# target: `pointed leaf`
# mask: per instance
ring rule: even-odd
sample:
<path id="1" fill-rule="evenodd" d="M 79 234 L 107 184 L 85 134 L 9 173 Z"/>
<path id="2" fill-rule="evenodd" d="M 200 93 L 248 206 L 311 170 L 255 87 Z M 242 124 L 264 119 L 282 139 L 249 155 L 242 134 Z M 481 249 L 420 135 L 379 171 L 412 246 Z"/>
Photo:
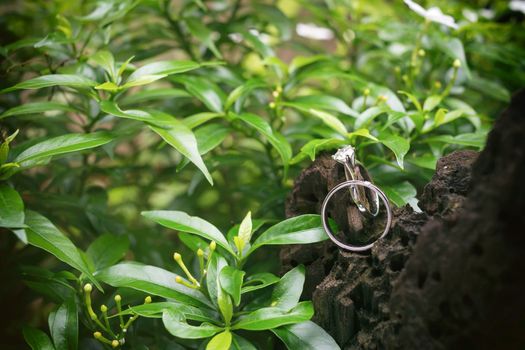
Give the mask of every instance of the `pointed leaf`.
<path id="1" fill-rule="evenodd" d="M 239 306 L 240 302 L 241 289 L 245 272 L 229 266 L 225 266 L 220 272 L 219 277 L 220 284 L 224 290 L 231 296 L 236 306 Z"/>
<path id="2" fill-rule="evenodd" d="M 159 210 L 155 211 L 145 211 L 140 214 L 145 217 L 156 222 L 161 225 L 172 229 L 197 235 L 209 240 L 215 241 L 218 245 L 225 249 L 233 255 L 235 254 L 223 234 L 213 225 L 205 220 L 195 216 L 190 216 L 186 213 L 179 211 L 170 211 Z"/>
<path id="3" fill-rule="evenodd" d="M 95 271 L 103 268 L 111 266 L 123 258 L 129 247 L 129 239 L 125 236 L 120 236 L 109 234 L 105 234 L 98 237 L 95 241 L 91 243 L 86 252 L 86 253 L 91 259 L 94 264 Z"/>
<path id="4" fill-rule="evenodd" d="M 239 317 L 239 321 L 232 326 L 232 330 L 239 329 L 258 331 L 272 329 L 284 325 L 303 322 L 308 320 L 313 316 L 314 312 L 313 307 L 311 302 L 302 302 L 289 311 L 274 307 L 262 308 L 244 316 Z"/>
<path id="5" fill-rule="evenodd" d="M 247 293 L 256 290 L 261 289 L 274 284 L 280 281 L 280 278 L 271 273 L 257 273 L 246 278 L 244 282 L 243 286 L 240 293 Z"/>
<path id="6" fill-rule="evenodd" d="M 192 61 L 176 60 L 171 60 L 167 61 L 160 61 L 147 64 L 139 68 L 132 73 L 127 80 L 125 84 L 129 84 L 137 81 L 145 76 L 154 76 L 161 75 L 166 76 L 168 75 L 181 73 L 193 70 L 199 68 L 200 64 Z"/>
<path id="7" fill-rule="evenodd" d="M 249 113 L 243 113 L 245 114 L 236 115 L 235 117 L 243 121 L 258 131 L 267 138 L 268 142 L 276 149 L 280 156 L 283 162 L 286 171 L 288 167 L 289 162 L 291 158 L 291 147 L 284 137 L 280 134 L 273 131 L 269 123 L 265 120 L 257 115 Z"/>
<path id="8" fill-rule="evenodd" d="M 391 150 L 395 155 L 398 165 L 403 169 L 403 161 L 404 157 L 408 152 L 410 148 L 410 144 L 408 140 L 400 136 L 399 136 L 384 132 L 379 137 L 379 141 Z"/>
<path id="9" fill-rule="evenodd" d="M 291 309 L 297 305 L 300 299 L 302 292 L 305 279 L 305 269 L 303 265 L 298 265 L 298 266 L 286 273 L 275 286 L 271 298 L 271 306 L 283 309 L 287 311 Z"/>
<path id="10" fill-rule="evenodd" d="M 0 93 L 4 93 L 16 90 L 23 89 L 37 89 L 54 86 L 64 86 L 78 88 L 88 88 L 96 86 L 97 82 L 79 75 L 53 74 L 51 75 L 46 75 L 24 81 L 4 90 L 0 91 Z"/>
<path id="11" fill-rule="evenodd" d="M 315 350 L 340 350 L 339 346 L 330 335 L 314 322 L 308 321 L 303 322 L 291 325 L 287 325 L 270 330 L 285 344 L 288 349 Z"/>
<path id="12" fill-rule="evenodd" d="M 23 335 L 25 340 L 32 350 L 55 350 L 55 349 L 48 335 L 42 331 L 38 329 L 30 327 L 23 327 Z"/>
<path id="13" fill-rule="evenodd" d="M 157 267 L 135 263 L 125 262 L 106 268 L 95 273 L 97 279 L 114 287 L 124 287 L 142 291 L 150 294 L 159 296 L 170 299 L 174 299 L 179 302 L 199 307 L 212 307 L 210 301 L 199 291 L 180 284 L 175 281 L 176 275 L 163 269 Z"/>
<path id="14" fill-rule="evenodd" d="M 200 77 L 175 77 L 171 79 L 174 81 L 183 84 L 188 92 L 202 102 L 207 108 L 213 112 L 222 113 L 225 96 L 222 90 L 214 83 L 204 78 Z"/>
<path id="15" fill-rule="evenodd" d="M 13 228 L 20 228 L 25 226 L 24 221 L 25 217 L 24 210 L 24 204 L 18 192 L 5 183 L 0 183 L 0 227 Z"/>
<path id="16" fill-rule="evenodd" d="M 0 119 L 12 116 L 32 114 L 49 112 L 50 111 L 66 111 L 71 112 L 76 111 L 76 109 L 68 105 L 63 104 L 55 102 L 36 102 L 32 103 L 27 103 L 7 110 L 0 115 Z"/>
<path id="17" fill-rule="evenodd" d="M 77 349 L 78 343 L 78 309 L 74 298 L 71 298 L 60 305 L 58 309 L 49 315 L 49 326 L 51 334 L 56 350 L 62 350 Z"/>
<path id="18" fill-rule="evenodd" d="M 223 330 L 224 329 L 209 323 L 203 323 L 198 326 L 189 325 L 186 321 L 184 315 L 175 311 L 171 310 L 165 310 L 162 317 L 163 322 L 164 326 L 169 333 L 176 337 L 187 339 L 196 339 L 209 338 Z"/>
<path id="19" fill-rule="evenodd" d="M 232 334 L 230 331 L 226 330 L 225 331 L 214 336 L 206 346 L 206 350 L 226 350 L 230 349 L 230 346 L 232 342 Z"/>
<path id="20" fill-rule="evenodd" d="M 90 272 L 88 267 L 79 253 L 79 251 L 69 238 L 60 231 L 46 218 L 36 212 L 26 211 L 25 218 L 25 223 L 27 227 L 25 230 L 28 242 L 30 244 L 47 251 L 55 256 L 55 257 L 81 272 L 93 283 L 101 290 L 102 289 L 100 285 Z"/>
<path id="21" fill-rule="evenodd" d="M 255 241 L 246 255 L 248 255 L 263 245 L 274 245 L 297 244 L 302 244 L 319 242 L 328 239 L 328 237 L 322 227 L 321 219 L 319 215 L 307 214 L 285 220 L 271 227 L 259 236 Z"/>
<path id="22" fill-rule="evenodd" d="M 48 139 L 32 146 L 25 150 L 16 157 L 15 161 L 25 167 L 30 166 L 42 159 L 58 155 L 75 152 L 100 146 L 112 141 L 113 137 L 109 132 L 96 132 L 95 133 L 85 134 L 68 134 Z"/>

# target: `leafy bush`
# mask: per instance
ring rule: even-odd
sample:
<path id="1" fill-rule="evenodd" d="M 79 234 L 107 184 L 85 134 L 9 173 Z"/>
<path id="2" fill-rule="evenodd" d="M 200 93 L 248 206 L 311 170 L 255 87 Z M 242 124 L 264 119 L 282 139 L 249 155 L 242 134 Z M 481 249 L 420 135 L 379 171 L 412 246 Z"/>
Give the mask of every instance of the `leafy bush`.
<path id="1" fill-rule="evenodd" d="M 13 249 L 19 269 L 18 278 L 57 308 L 48 316 L 51 338 L 35 328 L 24 329 L 25 338 L 33 348 L 89 348 L 126 344 L 133 348 L 196 347 L 206 344 L 210 348 L 248 348 L 249 341 L 259 348 L 271 348 L 275 339 L 266 332 L 252 334 L 246 331 L 270 330 L 289 347 L 335 348 L 330 336 L 309 320 L 313 311 L 309 302 L 299 302 L 305 272 L 299 267 L 279 278 L 270 273 L 277 268 L 276 251 L 259 247 L 268 244 L 311 243 L 325 238 L 316 215 L 283 220 L 283 204 L 294 177 L 322 151 L 331 151 L 349 142 L 357 147 L 358 156 L 395 205 L 415 204 L 415 194 L 432 174 L 438 157 L 459 147 L 482 148 L 493 118 L 524 80 L 522 14 L 510 9 L 506 1 L 478 2 L 469 5 L 440 0 L 441 9 L 426 9 L 411 1 L 291 1 L 263 2 L 114 0 L 73 2 L 28 0 L 5 7 L 2 55 L 2 143 L 0 149 L 0 226 L 12 232 L 5 247 Z M 225 229 L 241 219 L 249 208 L 263 220 L 246 219 L 223 236 L 220 230 L 204 220 L 164 208 L 174 208 L 197 214 Z M 175 249 L 183 256 L 195 254 L 187 268 L 178 257 L 177 262 L 187 278 L 176 284 L 170 257 Z M 141 218 L 140 213 L 180 233 L 159 230 Z M 49 265 L 47 254 L 19 244 L 17 240 L 52 254 L 62 263 Z M 103 305 L 100 317 L 94 312 L 88 284 L 103 293 L 93 293 L 93 305 Z M 132 318 L 133 325 L 124 337 L 124 316 Z M 265 226 L 266 230 L 249 244 L 252 233 Z M 120 299 L 132 304 L 147 303 L 123 310 Z M 216 251 L 196 234 L 218 245 Z M 47 316 L 47 307 L 37 311 Z"/>

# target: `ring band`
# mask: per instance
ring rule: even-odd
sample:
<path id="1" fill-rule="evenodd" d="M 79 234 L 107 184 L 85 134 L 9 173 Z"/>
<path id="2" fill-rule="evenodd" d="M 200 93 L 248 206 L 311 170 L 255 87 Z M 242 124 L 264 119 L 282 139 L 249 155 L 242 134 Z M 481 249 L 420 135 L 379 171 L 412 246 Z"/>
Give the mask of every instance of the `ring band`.
<path id="1" fill-rule="evenodd" d="M 387 198 L 383 191 L 373 184 L 367 181 L 355 180 L 349 180 L 341 183 L 329 191 L 322 204 L 321 215 L 322 222 L 324 229 L 331 240 L 337 245 L 342 248 L 350 251 L 359 252 L 370 249 L 379 240 L 386 236 L 390 229 L 392 218 L 392 212 Z M 336 192 L 344 188 L 351 187 L 354 186 L 362 186 L 374 191 L 378 194 L 386 208 L 387 218 L 385 228 L 381 236 L 371 243 L 363 246 L 358 246 L 345 244 L 336 239 L 328 224 L 327 207 L 330 200 Z"/>

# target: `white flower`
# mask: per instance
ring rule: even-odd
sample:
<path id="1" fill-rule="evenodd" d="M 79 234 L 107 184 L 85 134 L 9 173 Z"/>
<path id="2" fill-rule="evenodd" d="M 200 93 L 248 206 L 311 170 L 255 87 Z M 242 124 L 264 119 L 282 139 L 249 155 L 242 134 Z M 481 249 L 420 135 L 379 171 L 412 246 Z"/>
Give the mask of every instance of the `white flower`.
<path id="1" fill-rule="evenodd" d="M 317 40 L 330 40 L 334 38 L 334 33 L 328 28 L 318 26 L 312 23 L 298 23 L 296 27 L 296 31 L 298 35 L 307 38 Z"/>
<path id="2" fill-rule="evenodd" d="M 443 14 L 443 13 L 439 8 L 435 7 L 429 8 L 430 9 L 425 9 L 420 5 L 411 0 L 404 0 L 405 4 L 413 11 L 419 15 L 430 21 L 442 24 L 449 27 L 456 29 L 459 27 L 455 22 L 454 18 L 448 15 Z"/>
<path id="3" fill-rule="evenodd" d="M 525 14 L 525 1 L 515 0 L 511 1 L 510 0 L 509 7 L 510 9 L 517 12 L 521 12 Z"/>

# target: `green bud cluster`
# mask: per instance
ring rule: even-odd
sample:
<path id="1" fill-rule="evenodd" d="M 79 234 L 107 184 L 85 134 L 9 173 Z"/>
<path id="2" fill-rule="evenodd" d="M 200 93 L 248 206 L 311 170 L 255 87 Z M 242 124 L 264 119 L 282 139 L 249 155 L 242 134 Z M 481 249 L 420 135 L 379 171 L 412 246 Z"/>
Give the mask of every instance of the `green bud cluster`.
<path id="1" fill-rule="evenodd" d="M 104 303 L 100 307 L 101 316 L 98 316 L 93 309 L 91 295 L 93 288 L 89 283 L 84 285 L 83 290 L 84 291 L 85 303 L 89 317 L 101 331 L 95 331 L 92 336 L 99 341 L 112 347 L 113 349 L 122 346 L 125 342 L 124 336 L 131 324 L 140 316 L 135 313 L 125 322 L 124 321 L 121 302 L 122 298 L 118 293 L 114 296 L 117 312 L 114 316 L 118 315 L 119 321 L 120 331 L 114 332 L 109 321 L 108 312 L 108 308 Z M 143 304 L 148 304 L 152 302 L 151 296 L 146 296 Z M 103 336 L 102 330 L 108 336 Z"/>

